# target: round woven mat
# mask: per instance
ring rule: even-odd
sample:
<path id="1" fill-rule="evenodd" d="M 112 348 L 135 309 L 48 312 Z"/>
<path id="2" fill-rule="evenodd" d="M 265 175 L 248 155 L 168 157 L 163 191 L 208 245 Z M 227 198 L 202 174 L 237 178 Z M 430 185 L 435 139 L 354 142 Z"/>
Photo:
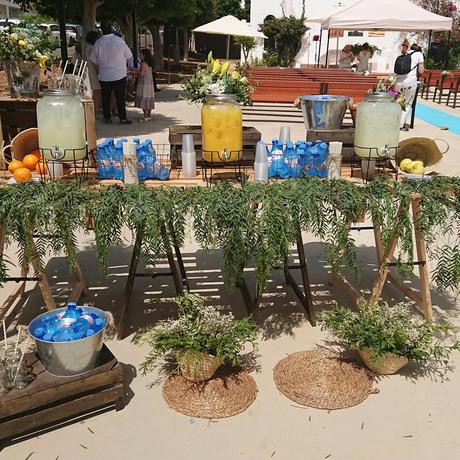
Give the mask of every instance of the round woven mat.
<path id="1" fill-rule="evenodd" d="M 221 371 L 212 379 L 203 383 L 194 383 L 187 380 L 179 374 L 173 374 L 168 377 L 163 386 L 163 396 L 168 405 L 173 409 L 188 416 L 207 419 L 215 419 L 229 417 L 241 413 L 251 405 L 255 399 L 258 390 L 254 379 L 246 372 L 239 372 L 228 375 Z"/>
<path id="2" fill-rule="evenodd" d="M 280 361 L 274 368 L 274 379 L 278 390 L 288 398 L 301 405 L 322 409 L 334 410 L 350 407 L 358 404 L 365 400 L 369 394 L 379 391 L 373 389 L 373 381 L 371 376 L 364 367 L 342 358 L 337 354 L 320 350 L 312 350 L 292 354 Z"/>

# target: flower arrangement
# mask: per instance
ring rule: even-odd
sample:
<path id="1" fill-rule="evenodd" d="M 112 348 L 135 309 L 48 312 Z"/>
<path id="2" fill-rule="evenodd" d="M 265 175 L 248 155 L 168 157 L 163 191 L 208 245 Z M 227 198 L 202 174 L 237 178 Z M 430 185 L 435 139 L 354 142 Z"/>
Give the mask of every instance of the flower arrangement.
<path id="1" fill-rule="evenodd" d="M 368 305 L 355 312 L 343 307 L 336 308 L 321 315 L 320 320 L 323 329 L 331 331 L 337 338 L 339 343 L 346 348 L 361 350 L 368 349 L 371 361 L 378 362 L 388 353 L 405 358 L 419 365 L 430 365 L 450 370 L 449 358 L 452 351 L 460 349 L 460 341 L 447 346 L 443 342 L 451 328 L 448 324 L 437 325 L 430 322 L 419 322 L 414 319 L 407 303 L 400 303 L 394 306 L 390 306 L 384 302 L 374 305 Z"/>
<path id="2" fill-rule="evenodd" d="M 152 328 L 137 333 L 133 340 L 137 343 L 147 343 L 152 349 L 140 367 L 144 374 L 153 369 L 158 358 L 168 355 L 175 356 L 179 365 L 184 364 L 188 365 L 199 360 L 201 355 L 205 355 L 215 357 L 221 363 L 228 361 L 234 365 L 239 364 L 239 355 L 246 343 L 251 343 L 255 348 L 256 344 L 255 325 L 252 319 L 246 318 L 239 320 L 235 320 L 232 314 L 222 314 L 215 307 L 205 306 L 202 297 L 196 294 L 186 293 L 176 299 L 180 318 L 167 320 Z"/>
<path id="3" fill-rule="evenodd" d="M 29 62 L 37 63 L 44 70 L 47 62 L 50 58 L 50 54 L 56 47 L 56 41 L 49 32 L 44 31 L 33 25 L 28 25 L 24 28 L 18 28 L 13 31 L 15 32 L 5 31 L 0 32 L 0 62 L 10 62 L 14 63 Z"/>
<path id="4" fill-rule="evenodd" d="M 376 92 L 386 92 L 394 96 L 395 101 L 400 104 L 403 111 L 407 110 L 406 109 L 406 104 L 405 99 L 402 93 L 398 92 L 395 87 L 396 83 L 396 75 L 393 74 L 388 76 L 385 80 L 380 80 L 376 88 Z"/>
<path id="5" fill-rule="evenodd" d="M 250 84 L 247 73 L 244 69 L 238 66 L 234 71 L 230 72 L 230 62 L 221 63 L 218 59 L 214 59 L 211 51 L 208 56 L 207 61 L 207 66 L 203 68 L 198 68 L 193 76 L 184 81 L 183 88 L 186 93 L 186 99 L 195 103 L 205 103 L 206 97 L 212 94 L 235 94 L 237 102 L 247 105 L 252 105 L 251 96 L 253 89 Z"/>

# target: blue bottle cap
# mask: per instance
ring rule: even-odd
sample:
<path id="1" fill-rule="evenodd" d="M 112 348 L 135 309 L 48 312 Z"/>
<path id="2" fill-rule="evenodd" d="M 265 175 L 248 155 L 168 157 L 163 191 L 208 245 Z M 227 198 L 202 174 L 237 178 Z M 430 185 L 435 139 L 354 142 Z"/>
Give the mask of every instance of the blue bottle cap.
<path id="1" fill-rule="evenodd" d="M 48 334 L 50 333 L 46 334 L 41 338 L 45 341 L 53 341 L 53 337 L 52 334 Z"/>
<path id="2" fill-rule="evenodd" d="M 87 329 L 86 334 L 87 337 L 91 336 L 95 334 L 95 331 L 92 329 Z"/>
<path id="3" fill-rule="evenodd" d="M 67 304 L 67 308 L 70 309 L 76 309 L 76 303 L 74 302 L 70 302 Z"/>

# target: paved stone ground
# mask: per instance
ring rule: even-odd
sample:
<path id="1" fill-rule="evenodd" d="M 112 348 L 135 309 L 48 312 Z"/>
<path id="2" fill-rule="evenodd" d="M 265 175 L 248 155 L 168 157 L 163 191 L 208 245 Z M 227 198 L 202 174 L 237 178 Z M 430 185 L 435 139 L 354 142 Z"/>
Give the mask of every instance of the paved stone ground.
<path id="1" fill-rule="evenodd" d="M 458 369 L 444 381 L 429 375 L 413 377 L 410 367 L 399 375 L 377 379 L 376 384 L 381 391 L 354 408 L 330 412 L 298 407 L 279 393 L 273 382 L 272 371 L 277 362 L 289 353 L 324 345 L 328 336 L 319 329 L 310 326 L 292 292 L 284 286 L 281 274 L 275 273 L 257 320 L 261 327 L 258 370 L 253 373 L 259 390 L 256 401 L 246 412 L 230 419 L 206 421 L 186 417 L 168 408 L 162 397 L 157 373 L 141 376 L 136 370 L 148 350 L 132 345 L 130 336 L 123 341 L 109 340 L 108 345 L 121 362 L 126 364 L 129 402 L 123 411 L 106 413 L 6 448 L 0 454 L 0 460 L 72 460 L 117 459 L 193 460 L 215 458 L 226 460 L 244 459 L 319 460 L 389 460 L 456 460 L 459 455 L 460 398 L 459 393 L 460 373 Z M 91 289 L 86 302 L 119 313 L 132 247 L 130 237 L 126 234 L 126 245 L 111 252 L 109 278 L 103 277 L 97 269 L 93 239 L 81 234 L 79 260 Z M 173 123 L 199 123 L 199 109 L 178 99 L 182 93 L 177 85 L 159 93 L 153 121 L 149 124 L 134 123 L 131 127 L 98 125 L 98 137 L 136 135 L 152 137 L 155 143 L 167 143 L 167 129 Z M 183 252 L 193 290 L 205 295 L 208 301 L 225 306 L 239 317 L 245 313 L 240 293 L 225 290 L 219 273 L 222 263 L 219 251 L 211 255 L 199 250 L 189 237 Z M 164 279 L 136 280 L 129 319 L 131 331 L 174 313 L 173 290 Z M 336 286 L 330 286 L 321 245 L 306 234 L 305 240 L 315 303 L 320 311 L 335 300 L 347 306 L 351 300 Z M 446 139 L 452 147 L 438 170 L 446 174 L 460 174 L 459 150 L 460 137 L 417 120 L 416 129 L 403 136 L 421 135 Z M 64 299 L 69 290 L 68 268 L 64 257 L 51 257 L 46 266 L 57 298 Z M 370 235 L 362 231 L 357 237 L 360 258 L 365 267 L 363 286 L 369 288 L 375 268 L 375 256 Z M 460 326 L 459 303 L 433 291 L 436 319 L 446 319 Z M 41 309 L 41 299 L 38 291 L 31 283 L 28 287 L 30 295 L 18 324 L 27 324 Z M 254 122 L 268 142 L 278 134 L 280 122 Z M 383 293 L 388 300 L 400 300 L 400 294 L 388 285 Z M 293 122 L 291 129 L 295 138 L 304 137 L 303 124 Z M 13 286 L 9 285 L 0 291 L 0 301 L 4 300 Z M 248 271 L 249 285 L 254 286 L 254 274 Z M 141 117 L 138 111 L 130 109 L 131 118 Z M 454 363 L 460 367 L 460 354 L 455 354 Z M 14 263 L 14 248 L 7 252 Z"/>

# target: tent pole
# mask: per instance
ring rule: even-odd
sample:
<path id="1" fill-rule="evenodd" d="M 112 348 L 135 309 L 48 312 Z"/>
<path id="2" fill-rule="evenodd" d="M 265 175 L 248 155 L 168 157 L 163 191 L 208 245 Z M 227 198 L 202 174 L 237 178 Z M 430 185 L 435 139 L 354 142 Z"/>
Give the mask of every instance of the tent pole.
<path id="1" fill-rule="evenodd" d="M 449 30 L 448 34 L 448 38 L 446 50 L 445 60 L 444 65 L 444 69 L 447 70 L 448 63 L 449 51 L 451 39 L 451 30 Z"/>
<path id="2" fill-rule="evenodd" d="M 329 64 L 328 57 L 329 59 L 328 52 L 329 54 L 330 37 L 330 29 L 328 29 L 328 36 L 327 43 L 326 54 L 325 67 L 328 68 L 328 62 Z"/>
<path id="3" fill-rule="evenodd" d="M 317 62 L 317 68 L 321 67 L 320 66 L 321 53 L 322 39 L 322 32 L 323 32 L 322 28 L 320 28 L 319 43 L 319 48 Z"/>
<path id="4" fill-rule="evenodd" d="M 427 63 L 430 53 L 432 38 L 432 30 L 430 30 L 429 33 L 428 42 L 428 46 L 425 60 Z"/>
<path id="5" fill-rule="evenodd" d="M 229 59 L 230 45 L 230 35 L 227 35 L 226 53 L 226 57 L 227 61 Z"/>
<path id="6" fill-rule="evenodd" d="M 335 65 L 337 66 L 338 65 L 339 51 L 339 35 L 337 35 L 337 39 L 336 52 L 336 61 Z"/>

